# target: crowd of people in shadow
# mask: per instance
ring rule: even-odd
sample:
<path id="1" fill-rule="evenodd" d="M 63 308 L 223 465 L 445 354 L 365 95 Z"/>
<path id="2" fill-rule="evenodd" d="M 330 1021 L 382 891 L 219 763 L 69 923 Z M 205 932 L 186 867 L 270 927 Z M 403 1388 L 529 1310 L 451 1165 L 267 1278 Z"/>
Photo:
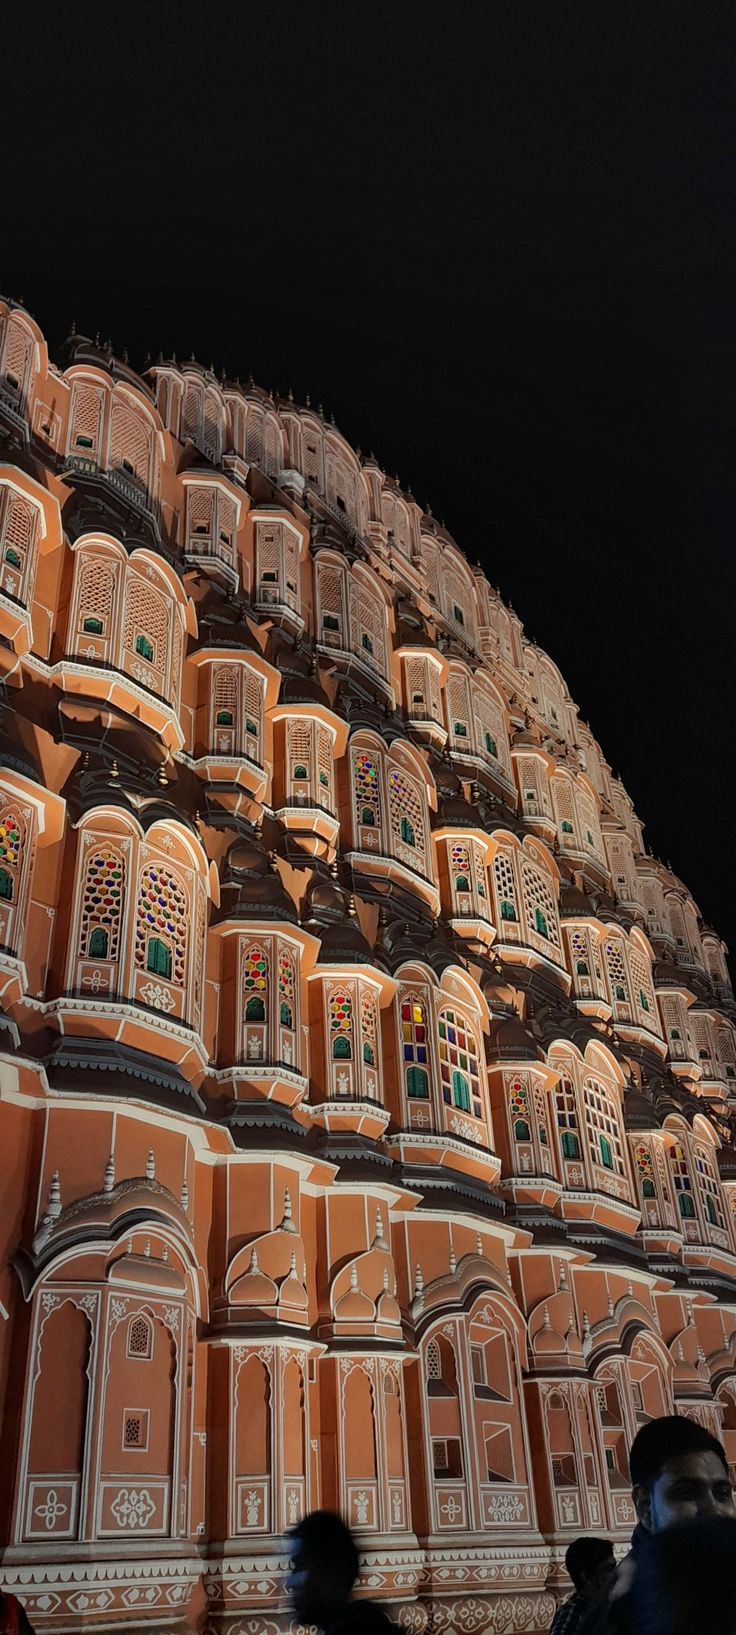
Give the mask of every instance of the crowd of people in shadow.
<path id="1" fill-rule="evenodd" d="M 736 1505 L 726 1454 L 722 1444 L 704 1428 L 685 1417 L 667 1416 L 643 1424 L 632 1445 L 629 1460 L 633 1502 L 638 1517 L 628 1552 L 618 1564 L 611 1540 L 583 1535 L 570 1544 L 564 1560 L 574 1590 L 557 1608 L 549 1635 L 736 1635 Z M 310 1513 L 287 1536 L 291 1568 L 285 1585 L 295 1620 L 329 1635 L 389 1635 L 394 1627 L 378 1603 L 354 1594 L 360 1568 L 359 1549 L 349 1528 L 339 1515 L 323 1510 Z M 25 1612 L 16 1598 L 0 1591 L 0 1635 L 34 1635 Z"/>

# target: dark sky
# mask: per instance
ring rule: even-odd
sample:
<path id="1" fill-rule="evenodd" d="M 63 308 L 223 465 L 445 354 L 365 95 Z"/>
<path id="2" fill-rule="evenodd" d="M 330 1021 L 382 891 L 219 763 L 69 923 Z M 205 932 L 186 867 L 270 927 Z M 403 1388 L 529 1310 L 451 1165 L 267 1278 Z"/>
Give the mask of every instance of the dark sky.
<path id="1" fill-rule="evenodd" d="M 160 0 L 154 5 L 60 6 L 46 35 L 38 7 L 4 19 L 1 289 L 25 300 L 55 345 L 74 316 L 80 329 L 128 347 L 133 363 L 161 347 L 321 402 L 351 440 L 370 450 L 449 525 L 556 660 L 646 823 L 648 842 L 686 878 L 702 910 L 736 947 L 736 883 L 728 854 L 733 824 L 734 416 L 734 6 L 715 0 L 533 0 L 448 5 L 436 13 L 414 3 L 210 4 L 189 12 Z"/>

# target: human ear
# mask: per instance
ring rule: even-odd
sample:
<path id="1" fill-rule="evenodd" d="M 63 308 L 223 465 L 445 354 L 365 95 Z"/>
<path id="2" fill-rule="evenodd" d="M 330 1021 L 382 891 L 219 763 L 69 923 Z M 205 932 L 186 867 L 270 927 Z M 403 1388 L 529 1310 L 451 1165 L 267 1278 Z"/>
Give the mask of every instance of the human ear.
<path id="1" fill-rule="evenodd" d="M 632 1489 L 632 1496 L 639 1523 L 648 1531 L 652 1531 L 652 1503 L 650 1489 L 643 1484 L 639 1484 Z"/>

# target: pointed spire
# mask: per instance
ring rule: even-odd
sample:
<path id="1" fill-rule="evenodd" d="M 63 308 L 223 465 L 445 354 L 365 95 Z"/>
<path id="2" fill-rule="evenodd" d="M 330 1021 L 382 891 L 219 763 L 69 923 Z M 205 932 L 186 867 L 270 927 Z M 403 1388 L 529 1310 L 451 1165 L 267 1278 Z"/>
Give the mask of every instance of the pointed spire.
<path id="1" fill-rule="evenodd" d="M 146 1179 L 150 1181 L 155 1179 L 155 1154 L 152 1147 L 148 1152 L 146 1167 Z"/>
<path id="2" fill-rule="evenodd" d="M 111 1150 L 105 1170 L 103 1188 L 104 1192 L 108 1194 L 112 1192 L 115 1186 L 115 1167 L 114 1154 Z"/>

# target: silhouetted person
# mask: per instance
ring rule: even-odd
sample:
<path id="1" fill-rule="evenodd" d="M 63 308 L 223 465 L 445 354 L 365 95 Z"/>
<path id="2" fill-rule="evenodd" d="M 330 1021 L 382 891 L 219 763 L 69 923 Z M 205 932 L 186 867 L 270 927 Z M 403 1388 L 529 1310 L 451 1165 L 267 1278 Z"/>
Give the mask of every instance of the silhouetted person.
<path id="1" fill-rule="evenodd" d="M 0 1587 L 0 1635 L 35 1635 L 24 1608 L 14 1595 L 4 1591 Z"/>
<path id="2" fill-rule="evenodd" d="M 629 1600 L 641 1552 L 649 1535 L 656 1535 L 680 1523 L 736 1517 L 733 1489 L 723 1445 L 695 1421 L 675 1415 L 648 1421 L 640 1429 L 632 1445 L 629 1459 L 633 1501 L 638 1518 L 629 1555 L 624 1559 L 603 1595 L 593 1602 L 581 1621 L 577 1635 L 628 1635 L 631 1614 Z"/>
<path id="3" fill-rule="evenodd" d="M 627 1627 L 633 1635 L 716 1635 L 736 1635 L 736 1519 L 717 1515 L 667 1526 L 663 1531 L 646 1535 L 639 1550 L 634 1578 L 628 1597 L 629 1610 Z"/>
<path id="4" fill-rule="evenodd" d="M 395 1627 L 378 1605 L 368 1600 L 353 1598 L 353 1588 L 359 1574 L 359 1553 L 350 1529 L 338 1515 L 324 1509 L 308 1514 L 287 1536 L 291 1552 L 291 1569 L 286 1585 L 294 1613 L 301 1623 L 317 1626 L 328 1635 L 387 1635 L 396 1635 Z"/>
<path id="5" fill-rule="evenodd" d="M 575 1635 L 582 1618 L 590 1603 L 605 1590 L 616 1568 L 616 1563 L 612 1543 L 608 1540 L 597 1537 L 582 1536 L 572 1542 L 566 1551 L 565 1566 L 574 1587 L 574 1593 L 558 1607 L 551 1628 L 550 1635 Z"/>

